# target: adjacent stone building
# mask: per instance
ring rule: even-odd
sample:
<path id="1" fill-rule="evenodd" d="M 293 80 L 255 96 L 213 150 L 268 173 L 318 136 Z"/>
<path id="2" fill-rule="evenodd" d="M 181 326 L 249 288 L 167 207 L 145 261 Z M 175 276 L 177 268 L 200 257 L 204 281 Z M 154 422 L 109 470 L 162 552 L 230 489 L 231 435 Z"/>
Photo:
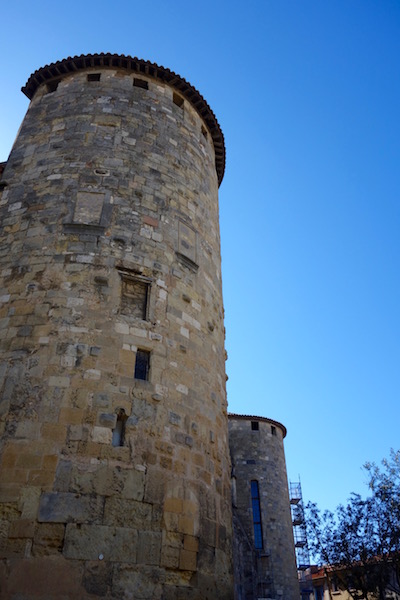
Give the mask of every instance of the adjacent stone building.
<path id="1" fill-rule="evenodd" d="M 198 90 L 170 70 L 136 58 L 107 54 L 72 57 L 37 70 L 22 89 L 31 102 L 9 158 L 0 168 L 0 470 L 0 597 L 9 600 L 89 599 L 120 600 L 229 600 L 233 598 L 231 467 L 228 443 L 224 334 L 217 190 L 225 170 L 224 136 L 212 111 Z M 238 480 L 250 489 L 249 471 L 242 470 L 238 445 L 248 436 L 246 460 L 255 460 L 261 498 L 268 498 L 266 508 L 277 512 L 264 522 L 269 543 L 278 547 L 286 493 L 284 489 L 283 426 L 276 424 L 276 437 L 263 435 L 272 422 L 260 418 L 260 447 L 254 431 L 243 431 L 248 418 L 231 417 L 231 447 L 237 485 L 235 517 L 248 529 L 243 502 L 250 501 Z M 276 599 L 297 600 L 299 595 L 285 581 L 292 576 L 292 563 L 284 576 L 287 545 L 274 563 Z M 237 600 L 259 598 L 258 590 L 249 592 L 246 573 L 237 574 L 247 587 L 236 586 Z M 268 469 L 276 458 L 277 480 L 270 471 L 264 484 L 273 486 L 267 494 L 263 482 L 263 451 L 269 452 Z"/>
<path id="2" fill-rule="evenodd" d="M 287 430 L 281 423 L 263 417 L 229 414 L 229 442 L 232 460 L 234 545 L 235 581 L 235 591 L 237 600 L 246 600 L 256 598 L 266 598 L 286 600 L 299 599 L 299 587 L 294 547 L 292 523 L 283 441 Z"/>

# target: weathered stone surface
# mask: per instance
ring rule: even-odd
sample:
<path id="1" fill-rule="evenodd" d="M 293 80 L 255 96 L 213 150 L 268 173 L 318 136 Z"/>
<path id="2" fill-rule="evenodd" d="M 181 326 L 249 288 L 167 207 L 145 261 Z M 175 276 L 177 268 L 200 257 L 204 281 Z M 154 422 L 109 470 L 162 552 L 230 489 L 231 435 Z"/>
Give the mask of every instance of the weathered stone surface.
<path id="1" fill-rule="evenodd" d="M 164 598 L 163 589 L 165 578 L 164 572 L 160 569 L 148 567 L 141 565 L 137 568 L 126 567 L 115 572 L 113 580 L 113 591 L 116 598 L 120 598 L 126 600 L 130 599 L 141 600 L 160 600 Z"/>
<path id="2" fill-rule="evenodd" d="M 33 542 L 32 554 L 35 556 L 46 556 L 52 554 L 57 554 L 61 552 L 63 546 L 65 530 L 65 526 L 62 524 L 55 524 L 46 523 L 37 525 Z"/>
<path id="3" fill-rule="evenodd" d="M 66 528 L 64 549 L 63 553 L 66 558 L 86 560 L 104 560 L 112 562 L 117 562 L 136 563 L 137 549 L 137 541 L 138 535 L 136 530 L 129 528 L 124 528 L 93 525 L 84 525 L 68 524 Z"/>
<path id="4" fill-rule="evenodd" d="M 122 527 L 123 526 L 134 528 L 144 527 L 147 522 L 149 527 L 152 522 L 152 505 L 147 503 L 124 499 L 117 496 L 113 496 L 106 499 L 105 503 L 103 523 L 109 525 Z"/>
<path id="5" fill-rule="evenodd" d="M 99 496 L 95 497 L 61 492 L 51 492 L 43 494 L 40 499 L 38 521 L 41 522 L 65 523 L 72 522 L 85 523 L 92 522 L 96 523 L 101 521 L 103 512 L 104 500 Z"/>
<path id="6" fill-rule="evenodd" d="M 197 543 L 198 537 L 210 533 L 199 524 L 207 518 L 225 533 L 208 539 L 230 557 L 230 463 L 227 438 L 224 335 L 218 218 L 218 186 L 224 142 L 212 115 L 207 123 L 191 100 L 155 72 L 138 74 L 129 63 L 102 65 L 65 71 L 52 81 L 38 85 L 3 174 L 8 186 L 0 191 L 0 391 L 0 431 L 5 431 L 0 453 L 0 501 L 14 505 L 0 520 L 1 556 L 18 561 L 19 566 L 35 564 L 55 596 L 65 600 L 90 597 L 162 600 L 174 589 L 179 594 L 219 600 L 222 594 L 201 589 L 193 573 L 198 573 L 205 544 Z M 21 591 L 13 570 L 12 587 L 15 598 L 26 600 L 26 586 L 21 579 Z M 39 600 L 42 588 L 34 575 L 32 600 Z M 220 566 L 207 565 L 211 579 L 220 580 Z M 60 570 L 75 580 L 67 592 Z M 225 579 L 228 596 L 232 591 L 232 583 Z M 141 87 L 133 84 L 136 77 L 143 80 Z M 147 355 L 145 369 L 139 363 Z"/>
<path id="7" fill-rule="evenodd" d="M 14 560 L 10 561 L 7 570 L 7 577 L 1 580 L 2 599 L 7 600 L 21 599 L 26 600 L 32 600 L 48 598 L 82 598 L 80 582 L 82 578 L 83 564 L 76 561 L 68 561 L 61 557 L 47 557 Z"/>

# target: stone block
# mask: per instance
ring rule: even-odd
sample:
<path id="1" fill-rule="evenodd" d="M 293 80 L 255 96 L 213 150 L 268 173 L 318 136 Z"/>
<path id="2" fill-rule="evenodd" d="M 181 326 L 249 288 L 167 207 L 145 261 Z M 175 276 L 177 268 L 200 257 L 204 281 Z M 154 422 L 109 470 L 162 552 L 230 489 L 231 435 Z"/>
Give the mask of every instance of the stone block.
<path id="1" fill-rule="evenodd" d="M 197 567 L 197 552 L 184 549 L 181 549 L 179 557 L 179 569 L 183 570 L 196 571 Z"/>
<path id="2" fill-rule="evenodd" d="M 80 523 L 95 523 L 101 521 L 103 512 L 103 499 L 100 497 L 62 492 L 49 492 L 44 494 L 40 497 L 38 522 L 61 523 L 75 522 Z"/>
<path id="3" fill-rule="evenodd" d="M 64 442 L 66 437 L 66 429 L 65 425 L 60 424 L 48 423 L 43 423 L 40 432 L 42 438 L 51 440 Z"/>
<path id="4" fill-rule="evenodd" d="M 54 478 L 54 473 L 51 471 L 40 469 L 34 470 L 29 471 L 28 478 L 28 485 L 48 487 L 52 485 Z"/>
<path id="5" fill-rule="evenodd" d="M 179 498 L 166 498 L 164 504 L 164 511 L 169 512 L 181 514 L 183 510 L 183 500 Z"/>
<path id="6" fill-rule="evenodd" d="M 137 567 L 130 567 L 125 565 L 118 570 L 114 572 L 112 593 L 114 598 L 120 598 L 136 600 L 159 600 L 164 599 L 163 583 L 165 582 L 165 573 L 156 567 L 146 567 L 142 564 Z"/>
<path id="7" fill-rule="evenodd" d="M 7 577 L 5 581 L 4 598 L 36 599 L 39 598 L 82 598 L 82 591 L 80 588 L 80 583 L 82 576 L 83 565 L 77 562 L 73 563 L 67 561 L 60 556 L 55 557 L 37 558 L 14 560 L 10 562 Z"/>
<path id="8" fill-rule="evenodd" d="M 195 532 L 195 522 L 193 517 L 182 515 L 179 516 L 178 525 L 178 531 L 185 534 L 193 535 Z"/>
<path id="9" fill-rule="evenodd" d="M 123 469 L 118 473 L 118 478 L 122 483 L 121 497 L 123 498 L 141 501 L 143 500 L 144 494 L 145 474 L 141 471 L 134 469 Z"/>
<path id="10" fill-rule="evenodd" d="M 91 435 L 93 442 L 101 444 L 106 444 L 111 445 L 112 441 L 112 432 L 110 428 L 106 427 L 93 426 Z"/>
<path id="11" fill-rule="evenodd" d="M 183 541 L 184 549 L 187 550 L 194 552 L 197 552 L 199 547 L 199 542 L 198 537 L 188 535 L 184 535 Z"/>
<path id="12" fill-rule="evenodd" d="M 137 549 L 137 539 L 138 535 L 136 529 L 103 526 L 95 525 L 85 525 L 67 524 L 63 553 L 66 558 L 85 560 L 98 560 L 101 556 L 104 560 L 113 562 L 136 563 Z"/>
<path id="13" fill-rule="evenodd" d="M 65 530 L 65 525 L 61 524 L 43 523 L 37 526 L 34 536 L 32 554 L 35 556 L 45 556 L 59 553 L 62 549 Z"/>
<path id="14" fill-rule="evenodd" d="M 83 421 L 84 412 L 82 409 L 66 407 L 62 407 L 60 410 L 59 423 L 70 425 L 78 425 Z"/>
<path id="15" fill-rule="evenodd" d="M 98 416 L 98 424 L 102 427 L 107 427 L 111 429 L 115 429 L 117 419 L 117 415 L 114 413 L 100 413 Z"/>
<path id="16" fill-rule="evenodd" d="M 180 549 L 175 547 L 163 545 L 161 552 L 161 557 L 160 566 L 171 569 L 175 569 L 179 567 Z"/>
<path id="17" fill-rule="evenodd" d="M 105 597 L 112 584 L 112 577 L 113 567 L 111 563 L 102 562 L 97 561 L 95 562 L 90 562 L 86 563 L 83 579 L 83 585 L 87 593 L 96 597 Z"/>
<path id="18" fill-rule="evenodd" d="M 161 543 L 161 532 L 145 531 L 141 530 L 138 533 L 137 564 L 158 565 L 160 564 Z"/>
<path id="19" fill-rule="evenodd" d="M 28 519 L 19 519 L 21 520 L 11 521 L 8 534 L 9 538 L 32 538 L 34 534 L 35 524 L 34 520 Z"/>
<path id="20" fill-rule="evenodd" d="M 103 524 L 122 527 L 124 526 L 132 528 L 142 528 L 149 529 L 152 521 L 152 505 L 147 503 L 139 502 L 132 500 L 123 499 L 118 496 L 114 496 L 105 499 Z"/>

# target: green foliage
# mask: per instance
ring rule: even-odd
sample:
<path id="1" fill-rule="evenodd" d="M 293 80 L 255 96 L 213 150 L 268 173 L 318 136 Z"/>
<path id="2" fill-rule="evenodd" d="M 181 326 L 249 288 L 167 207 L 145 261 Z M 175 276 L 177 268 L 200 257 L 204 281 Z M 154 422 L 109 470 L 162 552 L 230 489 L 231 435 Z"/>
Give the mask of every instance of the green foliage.
<path id="1" fill-rule="evenodd" d="M 386 598 L 386 591 L 390 590 L 400 594 L 400 451 L 396 452 L 392 450 L 390 458 L 382 461 L 382 468 L 373 463 L 367 463 L 363 466 L 367 474 L 369 494 L 364 500 L 359 494 L 352 494 L 346 505 L 339 505 L 334 514 L 330 511 L 321 512 L 315 504 L 309 503 L 306 508 L 307 520 L 307 528 L 310 550 L 320 563 L 329 567 L 328 571 L 335 574 L 341 588 L 346 589 L 354 600 L 375 599 L 382 600 Z"/>

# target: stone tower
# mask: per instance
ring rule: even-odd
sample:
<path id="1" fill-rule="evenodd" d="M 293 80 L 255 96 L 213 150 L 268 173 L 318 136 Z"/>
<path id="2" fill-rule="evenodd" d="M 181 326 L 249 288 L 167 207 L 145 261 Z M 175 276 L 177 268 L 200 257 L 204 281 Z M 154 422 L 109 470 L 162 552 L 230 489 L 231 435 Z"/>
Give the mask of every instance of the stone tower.
<path id="1" fill-rule="evenodd" d="M 1 364 L 0 597 L 6 599 L 82 598 L 172 600 L 232 599 L 230 464 L 227 435 L 224 334 L 218 213 L 218 188 L 224 173 L 225 155 L 223 135 L 213 112 L 198 91 L 181 77 L 163 67 L 131 57 L 103 54 L 69 58 L 35 71 L 23 89 L 31 103 L 0 180 L 1 242 L 0 260 Z"/>
<path id="2" fill-rule="evenodd" d="M 232 462 L 233 484 L 234 559 L 235 569 L 235 600 L 255 600 L 261 598 L 267 598 L 273 600 L 299 600 L 300 595 L 295 556 L 292 523 L 283 440 L 286 434 L 286 429 L 281 423 L 263 417 L 229 414 L 229 440 Z"/>

